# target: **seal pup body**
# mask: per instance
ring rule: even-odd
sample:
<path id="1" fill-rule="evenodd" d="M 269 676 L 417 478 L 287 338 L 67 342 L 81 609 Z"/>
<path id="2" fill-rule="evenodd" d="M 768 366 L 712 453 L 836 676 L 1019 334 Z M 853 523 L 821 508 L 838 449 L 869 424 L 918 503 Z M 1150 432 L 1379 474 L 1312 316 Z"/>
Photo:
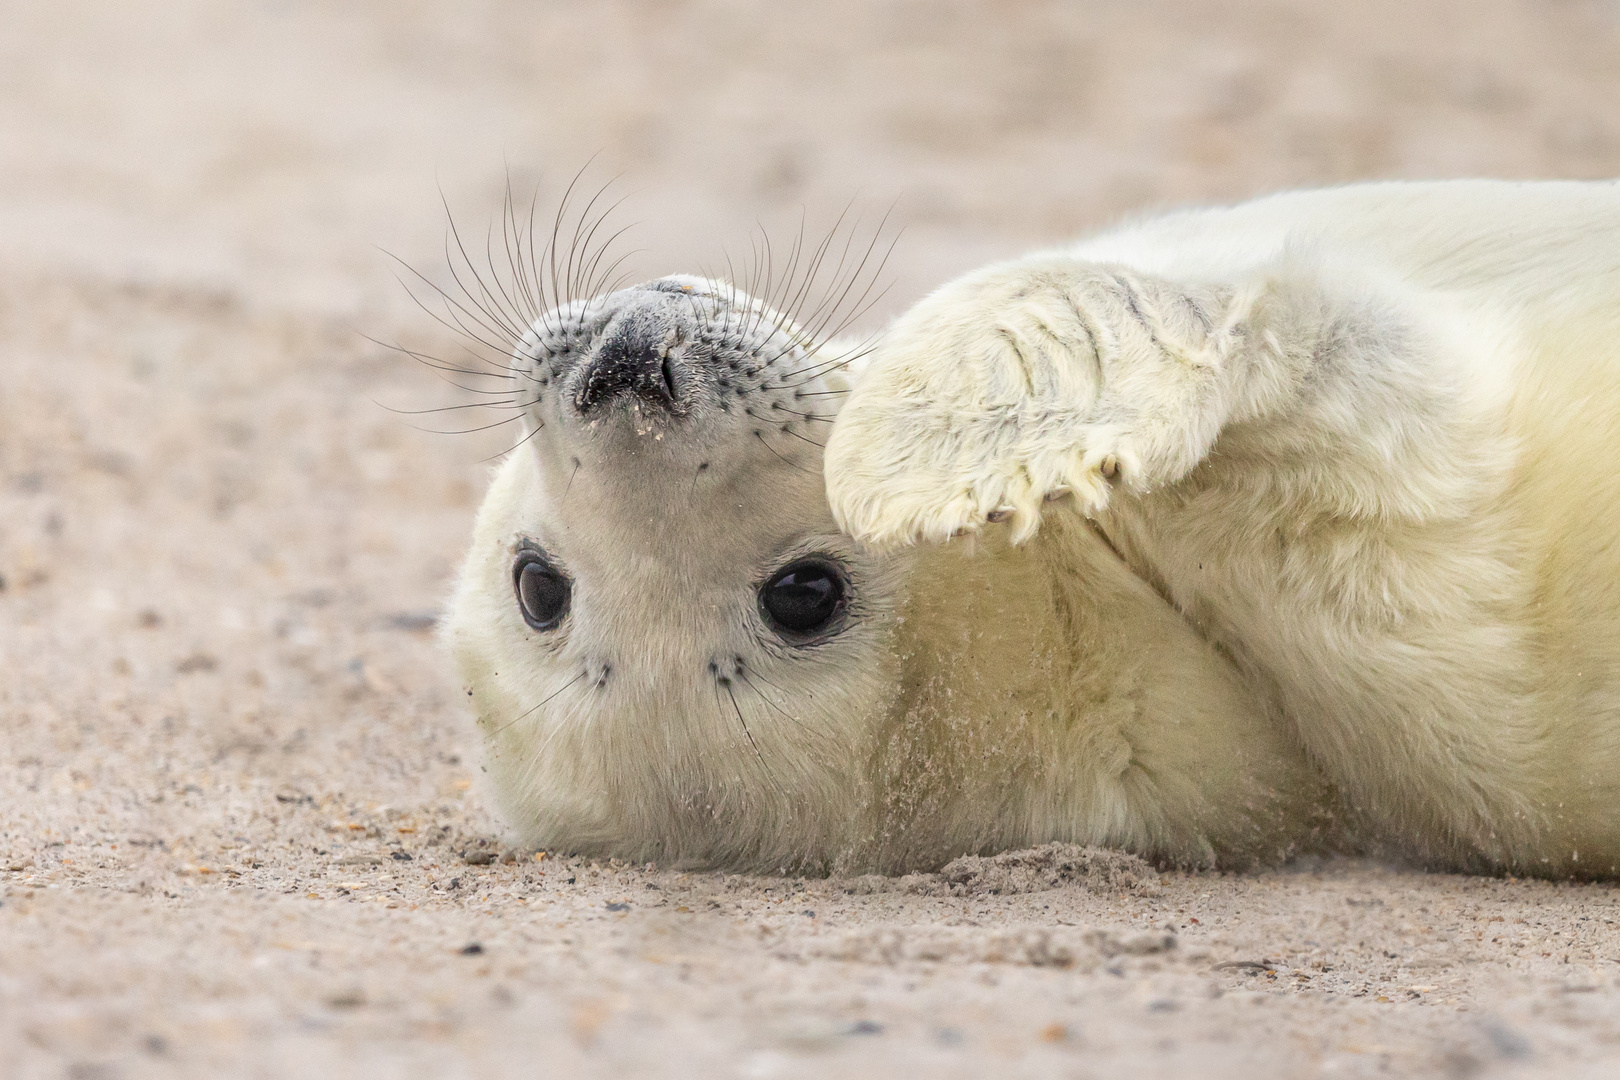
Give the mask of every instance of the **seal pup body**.
<path id="1" fill-rule="evenodd" d="M 1620 493 L 1611 463 L 1620 428 L 1620 199 L 1612 185 L 1419 184 L 1357 186 L 1145 221 L 1073 248 L 984 269 L 945 287 L 900 318 L 860 373 L 846 372 L 790 321 L 720 282 L 672 278 L 548 311 L 518 349 L 513 372 L 531 388 L 530 438 L 502 464 L 481 512 L 446 631 L 479 715 L 493 799 L 521 842 L 629 859 L 767 869 L 927 870 L 955 856 L 1058 840 L 1121 846 L 1178 865 L 1245 867 L 1324 849 L 1380 852 L 1438 867 L 1611 875 L 1620 859 L 1620 576 Z"/>
<path id="2" fill-rule="evenodd" d="M 825 458 L 832 505 L 849 533 L 872 544 L 941 538 L 1003 518 L 1018 538 L 1034 533 L 1046 497 L 1071 492 L 1129 565 L 1238 668 L 1253 700 L 1275 710 L 1342 797 L 1356 837 L 1434 866 L 1607 876 L 1620 873 L 1620 219 L 1616 184 L 1456 182 L 1370 185 L 1273 197 L 1235 208 L 1170 215 L 1063 250 L 987 268 L 946 286 L 901 317 L 843 412 Z"/>

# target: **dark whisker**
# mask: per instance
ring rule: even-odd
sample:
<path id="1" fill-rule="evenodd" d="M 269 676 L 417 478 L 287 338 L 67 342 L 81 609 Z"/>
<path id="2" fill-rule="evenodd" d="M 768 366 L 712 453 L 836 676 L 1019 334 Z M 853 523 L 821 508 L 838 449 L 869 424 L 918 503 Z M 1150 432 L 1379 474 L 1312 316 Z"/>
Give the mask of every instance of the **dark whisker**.
<path id="1" fill-rule="evenodd" d="M 453 278 L 471 303 L 475 306 L 508 337 L 514 347 L 521 342 L 527 329 L 515 325 L 510 314 L 501 305 L 471 261 L 441 190 L 441 201 L 445 201 L 449 233 L 445 243 L 447 267 Z M 476 296 L 462 280 L 449 247 L 452 240 L 464 264 L 486 302 L 480 305 Z"/>
<path id="2" fill-rule="evenodd" d="M 801 216 L 794 240 L 791 245 L 781 281 L 780 297 L 769 289 L 763 305 L 765 312 L 772 312 L 785 308 L 787 299 L 793 289 L 801 256 L 804 249 L 806 222 L 806 211 L 801 206 Z"/>
<path id="3" fill-rule="evenodd" d="M 510 399 L 505 401 L 493 402 L 478 402 L 416 410 L 402 410 L 387 406 L 373 400 L 373 404 L 391 413 L 398 415 L 421 415 L 484 408 L 507 408 L 518 410 L 527 408 L 535 403 L 531 401 L 517 401 Z"/>
<path id="4" fill-rule="evenodd" d="M 758 747 L 743 717 L 735 696 L 731 688 L 729 680 L 723 680 L 718 684 L 723 687 L 733 706 L 734 711 L 748 741 L 767 776 L 778 790 L 785 794 L 779 783 L 770 769 Z"/>
<path id="5" fill-rule="evenodd" d="M 792 436 L 821 449 L 825 449 L 825 444 L 816 441 L 805 436 L 801 435 L 787 427 L 779 429 L 784 433 Z"/>
<path id="6" fill-rule="evenodd" d="M 521 714 L 513 720 L 489 733 L 488 737 L 492 737 L 497 734 L 524 719 L 542 707 L 571 686 L 578 682 L 586 676 L 587 672 L 581 671 L 572 679 L 565 683 L 535 706 Z"/>
<path id="7" fill-rule="evenodd" d="M 494 224 L 490 223 L 486 230 L 485 258 L 490 274 L 491 285 L 498 293 L 505 306 L 501 310 L 510 313 L 512 322 L 515 326 L 523 328 L 521 333 L 517 335 L 520 343 L 526 336 L 533 321 L 532 316 L 525 313 L 523 304 L 518 297 L 514 295 L 515 282 L 509 284 L 503 277 L 495 265 L 493 241 L 494 237 Z M 502 228 L 503 246 L 505 237 L 504 223 Z M 509 250 L 507 254 L 509 265 L 511 257 Z M 478 272 L 474 269 L 475 277 Z"/>
<path id="8" fill-rule="evenodd" d="M 597 203 L 620 178 L 621 174 L 607 181 L 591 198 L 577 220 L 570 247 L 569 264 L 569 288 L 571 294 L 582 295 L 579 290 L 591 280 L 584 272 L 591 253 L 591 243 L 596 231 L 617 206 L 621 204 L 628 195 L 622 197 L 606 209 L 592 222 L 590 215 Z M 579 256 L 577 271 L 574 266 L 576 248 Z"/>
<path id="9" fill-rule="evenodd" d="M 763 674 L 756 670 L 752 672 L 753 677 L 758 679 L 785 696 L 790 696 L 786 690 L 763 675 Z M 815 697 L 814 691 L 807 688 L 801 692 L 814 700 Z"/>
<path id="10" fill-rule="evenodd" d="M 539 188 L 537 184 L 531 203 L 525 227 L 528 241 L 528 261 L 525 273 L 532 280 L 539 299 L 538 309 L 541 313 L 539 321 L 547 334 L 555 332 L 547 318 L 547 313 L 554 305 L 547 301 L 544 277 L 539 270 L 535 236 L 535 223 L 538 213 Z"/>
<path id="11" fill-rule="evenodd" d="M 499 332 L 486 326 L 468 312 L 452 297 L 437 285 L 394 256 L 389 254 L 442 298 L 454 322 L 437 313 L 423 302 L 403 279 L 395 276 L 415 304 L 438 323 L 455 333 L 502 356 L 510 355 L 513 343 L 497 344 L 486 340 L 466 327 L 453 313 L 452 308 L 460 310 L 489 333 L 499 336 Z M 496 366 L 486 358 L 480 357 L 486 363 Z"/>
<path id="12" fill-rule="evenodd" d="M 779 402 L 773 402 L 770 411 L 784 413 L 804 420 L 831 423 L 835 421 L 832 417 L 819 414 L 802 412 L 788 407 Z M 749 415 L 759 415 L 746 410 Z M 761 389 L 768 389 L 762 385 Z"/>
<path id="13" fill-rule="evenodd" d="M 396 343 L 384 342 L 361 331 L 354 330 L 360 337 L 387 350 L 406 356 L 435 371 L 455 373 L 472 377 L 511 381 L 514 377 L 510 370 L 498 371 L 482 371 L 460 367 L 431 355 L 411 350 Z M 471 393 L 492 394 L 506 394 L 512 392 L 510 387 L 496 390 L 476 389 L 462 386 L 452 380 L 444 379 L 450 384 Z M 476 359 L 483 359 L 473 354 Z"/>
<path id="14" fill-rule="evenodd" d="M 490 424 L 468 429 L 456 430 L 441 430 L 422 428 L 411 425 L 406 425 L 417 431 L 433 434 L 448 435 L 460 435 L 476 433 L 504 426 L 522 418 L 522 414 L 518 413 Z"/>
<path id="15" fill-rule="evenodd" d="M 602 295 L 600 284 L 607 279 L 617 265 L 630 255 L 639 253 L 640 249 L 619 257 L 613 264 L 599 274 L 598 269 L 602 259 L 609 253 L 616 241 L 627 232 L 639 225 L 640 221 L 634 221 L 618 229 L 605 239 L 590 260 L 588 266 L 582 268 L 585 284 L 581 295 L 588 296 Z M 621 199 L 605 211 L 587 237 L 587 245 L 593 241 L 597 229 L 602 223 L 625 199 Z"/>
<path id="16" fill-rule="evenodd" d="M 750 682 L 747 672 L 739 669 L 736 676 L 768 706 L 790 722 L 811 734 L 824 739 L 829 739 L 830 735 L 814 728 L 784 710 Z"/>
<path id="17" fill-rule="evenodd" d="M 614 274 L 626 260 L 636 255 L 644 253 L 644 249 L 634 249 L 619 256 L 601 272 L 601 284 L 591 290 L 593 295 L 605 295 L 616 291 L 624 279 L 622 277 L 609 281 L 609 276 Z M 619 232 L 625 231 L 634 226 L 627 226 Z M 609 240 L 616 239 L 619 233 Z"/>
<path id="18" fill-rule="evenodd" d="M 790 378 L 809 370 L 808 362 L 849 325 L 863 315 L 887 293 L 888 285 L 875 297 L 871 295 L 899 238 L 896 233 L 876 266 L 869 271 L 874 254 L 879 250 L 893 206 L 879 222 L 864 250 L 852 269 L 848 269 L 856 234 L 861 226 L 859 215 L 849 226 L 845 243 L 822 297 L 803 318 L 804 326 L 789 324 L 798 319 L 806 304 L 802 298 L 809 294 L 804 287 L 794 296 L 792 304 L 777 317 L 776 329 L 787 332 L 787 342 L 763 362 L 767 368 L 797 348 L 806 350 L 799 360 L 801 368 L 785 377 Z M 827 253 L 848 215 L 848 206 L 817 248 L 806 275 L 806 286 L 817 280 Z M 840 358 L 824 370 L 831 370 L 840 362 L 849 363 L 848 357 Z M 847 303 L 857 288 L 861 290 L 852 306 Z"/>
<path id="19" fill-rule="evenodd" d="M 849 253 L 857 235 L 861 216 L 857 215 L 846 236 L 845 243 L 831 278 L 832 283 L 818 306 L 806 317 L 800 320 L 798 311 L 793 312 L 795 321 L 808 324 L 814 322 L 822 310 L 835 294 L 848 261 Z M 840 213 L 823 244 L 823 251 L 831 245 L 854 203 L 853 199 Z M 821 262 L 818 258 L 817 270 Z"/>
<path id="20" fill-rule="evenodd" d="M 759 431 L 754 431 L 755 437 L 775 456 L 791 467 L 807 474 L 814 475 L 812 470 L 805 469 L 787 458 L 770 446 L 765 440 Z"/>
<path id="21" fill-rule="evenodd" d="M 827 318 L 815 331 L 816 336 L 821 336 L 825 331 L 826 324 L 842 306 L 849 293 L 865 274 L 865 269 L 877 247 L 893 209 L 892 205 L 879 222 L 867 250 L 847 280 L 845 288 L 831 309 Z M 863 314 L 866 309 L 860 305 L 881 276 L 902 234 L 902 230 L 896 232 L 875 269 L 867 277 L 867 286 L 855 306 L 857 310 L 827 336 L 834 337 L 853 319 Z M 885 286 L 884 293 L 889 286 Z"/>
<path id="22" fill-rule="evenodd" d="M 528 323 L 531 327 L 545 309 L 541 298 L 536 296 L 524 268 L 522 238 L 517 222 L 510 170 L 508 170 L 502 211 L 501 232 L 509 269 L 512 275 L 515 287 L 522 297 L 527 309 Z M 536 201 L 538 197 L 538 183 L 536 189 Z"/>
<path id="23" fill-rule="evenodd" d="M 594 158 L 594 154 L 571 180 L 564 193 L 554 220 L 551 237 L 547 246 L 548 264 L 554 301 L 558 306 L 565 306 L 575 298 L 562 287 L 566 282 L 566 275 L 560 283 L 557 266 L 558 250 L 557 245 L 574 189 Z"/>
<path id="24" fill-rule="evenodd" d="M 790 373 L 785 377 L 792 378 L 803 375 L 797 382 L 785 383 L 777 389 L 795 389 L 824 375 L 855 362 L 874 351 L 876 347 L 875 336 L 867 340 L 873 342 L 854 351 L 824 362 L 809 369 L 802 368 Z"/>
<path id="25" fill-rule="evenodd" d="M 506 456 L 516 451 L 537 435 L 544 427 L 544 423 L 537 420 L 535 427 L 528 432 L 525 436 L 512 446 L 481 460 L 478 464 L 486 463 Z"/>
<path id="26" fill-rule="evenodd" d="M 854 306 L 830 332 L 826 329 L 842 307 L 850 292 L 859 282 L 881 237 L 881 231 L 890 216 L 886 213 L 866 252 L 846 281 L 836 300 L 819 322 L 801 333 L 803 339 L 820 341 L 800 361 L 805 361 L 813 357 L 828 340 L 834 339 L 849 325 L 861 317 L 885 296 L 892 284 L 887 285 L 873 298 L 870 293 L 885 268 L 900 234 L 894 237 Z M 841 363 L 851 362 L 851 358 L 844 358 Z M 833 288 L 839 289 L 836 279 Z"/>
<path id="27" fill-rule="evenodd" d="M 798 289 L 790 301 L 785 304 L 776 323 L 777 330 L 783 330 L 786 324 L 811 320 L 801 320 L 799 316 L 803 305 L 817 281 L 827 253 L 837 236 L 850 209 L 853 205 L 853 201 L 846 206 L 815 250 Z M 836 288 L 837 275 L 835 271 L 834 282 Z M 803 229 L 803 221 L 801 217 L 801 234 Z"/>

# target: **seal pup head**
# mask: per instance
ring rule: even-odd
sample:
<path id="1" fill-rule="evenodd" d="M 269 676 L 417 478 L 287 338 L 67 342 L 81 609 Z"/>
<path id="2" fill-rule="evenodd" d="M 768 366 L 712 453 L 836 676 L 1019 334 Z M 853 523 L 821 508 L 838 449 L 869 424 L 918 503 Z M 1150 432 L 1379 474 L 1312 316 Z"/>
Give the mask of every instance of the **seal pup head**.
<path id="1" fill-rule="evenodd" d="M 526 395 L 525 438 L 500 466 L 483 507 L 447 624 L 447 635 L 478 714 L 492 799 L 521 841 L 633 858 L 773 867 L 815 865 L 846 842 L 877 723 L 897 682 L 889 641 L 899 569 L 896 558 L 865 551 L 836 527 L 825 497 L 821 447 L 845 387 L 843 365 L 788 320 L 723 282 L 673 276 L 559 307 L 537 319 L 515 353 L 512 373 Z"/>

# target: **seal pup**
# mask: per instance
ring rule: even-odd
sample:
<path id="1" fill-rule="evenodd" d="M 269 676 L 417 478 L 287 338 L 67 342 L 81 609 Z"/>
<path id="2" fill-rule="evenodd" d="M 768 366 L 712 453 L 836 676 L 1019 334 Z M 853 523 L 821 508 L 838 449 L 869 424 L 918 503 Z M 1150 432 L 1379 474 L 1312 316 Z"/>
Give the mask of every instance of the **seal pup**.
<path id="1" fill-rule="evenodd" d="M 1612 466 L 1620 423 L 1620 197 L 1613 185 L 1476 183 L 1368 185 L 1167 216 L 976 273 L 944 287 L 897 320 L 858 372 L 769 305 L 713 279 L 674 277 L 560 306 L 535 321 L 512 361 L 530 395 L 527 439 L 500 467 L 482 509 L 445 630 L 480 718 L 491 797 L 521 842 L 603 856 L 756 869 L 927 870 L 953 857 L 1057 840 L 1119 846 L 1173 865 L 1247 867 L 1314 850 L 1370 851 L 1452 869 L 1608 876 L 1620 861 L 1620 483 Z"/>
<path id="2" fill-rule="evenodd" d="M 676 276 L 556 308 L 535 321 L 513 364 L 528 397 L 525 440 L 499 467 L 482 508 L 445 630 L 481 725 L 488 795 L 521 843 L 662 863 L 815 871 L 931 868 L 965 852 L 987 852 L 1059 838 L 1125 846 L 1189 864 L 1270 861 L 1292 851 L 1324 792 L 1282 727 L 1251 709 L 1237 674 L 1081 523 L 1015 551 L 1002 540 L 885 552 L 858 543 L 838 529 L 825 497 L 821 444 L 848 383 L 847 367 L 774 310 L 721 282 Z M 1213 758 L 1211 740 L 1232 748 Z"/>

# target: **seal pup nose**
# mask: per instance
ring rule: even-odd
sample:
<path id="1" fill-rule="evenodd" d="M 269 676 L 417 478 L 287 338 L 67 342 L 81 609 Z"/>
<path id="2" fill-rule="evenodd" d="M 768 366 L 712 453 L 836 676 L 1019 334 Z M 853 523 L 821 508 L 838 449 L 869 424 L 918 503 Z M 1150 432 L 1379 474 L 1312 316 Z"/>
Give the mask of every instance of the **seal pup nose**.
<path id="1" fill-rule="evenodd" d="M 672 413 L 685 412 L 691 387 L 681 355 L 686 338 L 685 327 L 664 312 L 632 311 L 614 321 L 602 335 L 580 378 L 575 396 L 576 410 L 585 415 L 624 393 L 640 403 Z"/>
<path id="2" fill-rule="evenodd" d="M 673 411 L 681 403 L 672 354 L 673 341 L 649 341 L 631 332 L 621 332 L 603 341 L 583 373 L 574 403 L 582 414 L 588 412 L 620 394 L 630 394 L 646 404 Z"/>

